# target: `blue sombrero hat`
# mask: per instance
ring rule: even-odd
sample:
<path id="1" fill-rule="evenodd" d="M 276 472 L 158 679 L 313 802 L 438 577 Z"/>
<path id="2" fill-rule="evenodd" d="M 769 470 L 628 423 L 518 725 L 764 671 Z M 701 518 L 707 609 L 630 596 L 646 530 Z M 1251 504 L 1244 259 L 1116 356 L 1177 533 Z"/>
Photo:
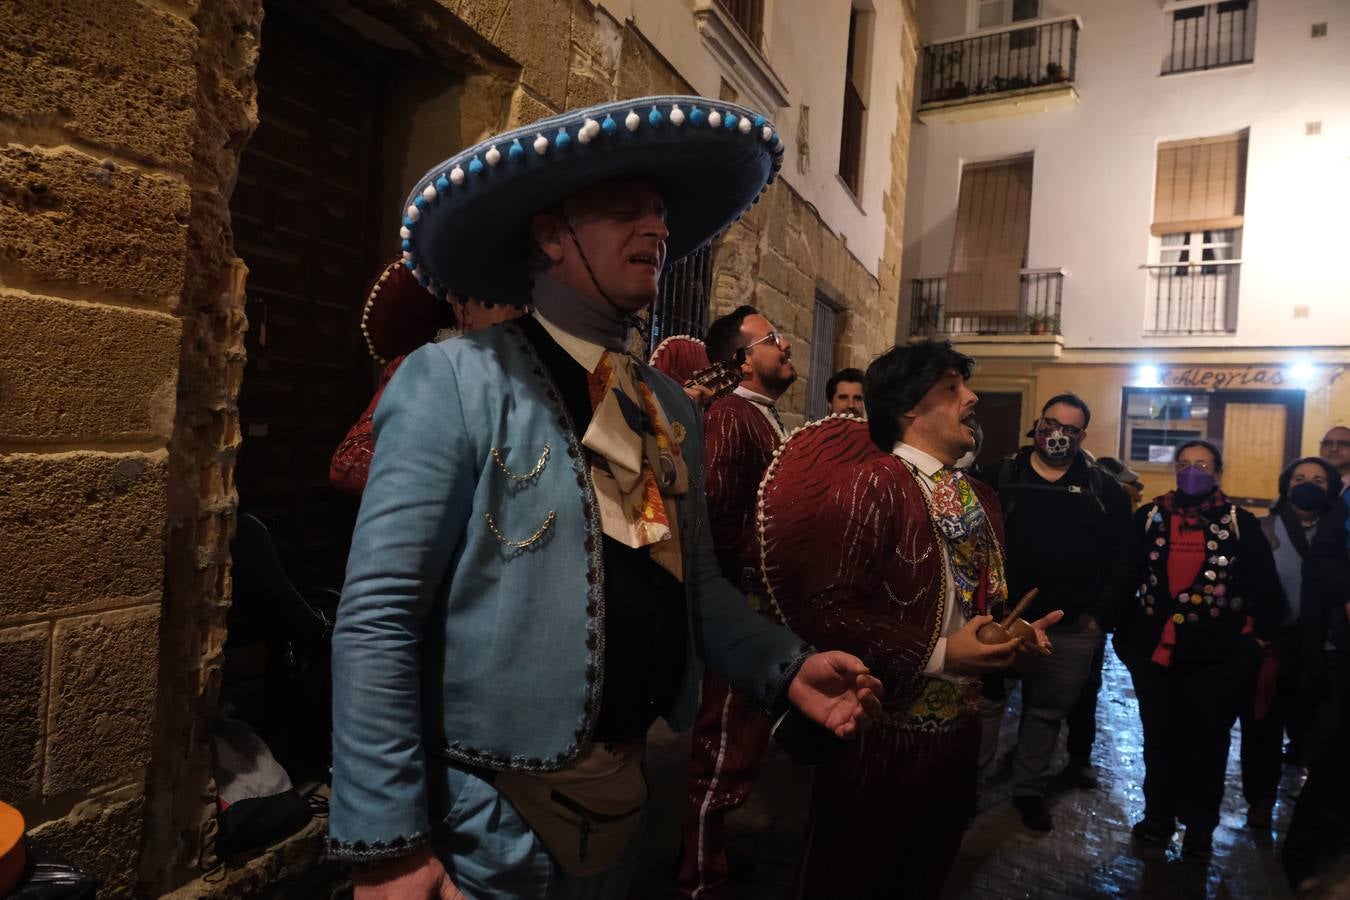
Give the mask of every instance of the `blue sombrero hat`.
<path id="1" fill-rule="evenodd" d="M 434 167 L 414 185 L 405 210 L 401 232 L 405 264 L 423 286 L 442 298 L 448 289 L 489 302 L 520 304 L 528 301 L 532 279 L 527 267 L 527 227 L 531 217 L 591 185 L 627 174 L 648 177 L 663 194 L 668 214 L 667 262 L 674 262 L 707 243 L 756 201 L 780 169 L 784 144 L 768 119 L 740 106 L 693 96 L 661 96 L 611 103 L 547 118 L 481 142 Z"/>

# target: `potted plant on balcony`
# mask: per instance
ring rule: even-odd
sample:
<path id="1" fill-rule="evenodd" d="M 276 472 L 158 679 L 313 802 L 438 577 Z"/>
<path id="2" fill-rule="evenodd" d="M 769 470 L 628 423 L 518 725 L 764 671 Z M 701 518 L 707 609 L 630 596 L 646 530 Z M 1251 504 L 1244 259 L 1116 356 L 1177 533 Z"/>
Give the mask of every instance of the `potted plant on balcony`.
<path id="1" fill-rule="evenodd" d="M 964 56 L 964 51 L 959 48 L 951 48 L 938 55 L 935 60 L 935 69 L 939 76 L 938 83 L 933 92 L 933 99 L 939 101 L 957 99 L 966 95 L 966 87 L 958 78 L 960 66 Z"/>
<path id="2" fill-rule="evenodd" d="M 941 313 L 940 306 L 937 300 L 933 299 L 918 300 L 913 319 L 913 333 L 917 336 L 929 337 L 939 332 Z"/>
<path id="3" fill-rule="evenodd" d="M 1070 76 L 1068 71 L 1062 65 L 1055 61 L 1047 62 L 1046 69 L 1047 81 L 1054 82 L 1063 82 L 1068 81 Z"/>
<path id="4" fill-rule="evenodd" d="M 1043 335 L 1051 333 L 1057 333 L 1058 329 L 1057 317 L 1047 313 L 1029 313 L 1026 318 L 1029 333 L 1033 335 Z"/>

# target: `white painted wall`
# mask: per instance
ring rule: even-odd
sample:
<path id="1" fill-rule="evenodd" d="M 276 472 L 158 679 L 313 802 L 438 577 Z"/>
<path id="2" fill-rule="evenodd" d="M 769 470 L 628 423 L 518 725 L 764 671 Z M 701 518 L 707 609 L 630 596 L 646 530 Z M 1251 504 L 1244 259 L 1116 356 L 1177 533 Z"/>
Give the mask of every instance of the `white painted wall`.
<path id="1" fill-rule="evenodd" d="M 1028 268 L 1065 268 L 1063 334 L 1069 347 L 1270 346 L 1350 344 L 1350 265 L 1346 218 L 1350 208 L 1350 4 L 1342 0 L 1259 0 L 1253 64 L 1163 77 L 1158 74 L 1171 30 L 1161 0 L 1043 1 L 1043 17 L 1075 14 L 1081 17 L 1076 83 L 1082 98 L 1077 107 L 968 123 L 914 124 L 908 181 L 903 278 L 944 275 L 950 257 L 961 164 L 1035 152 Z M 1157 143 L 1230 132 L 1250 128 L 1237 333 L 1231 336 L 1143 338 L 1147 276 L 1139 265 L 1149 261 Z M 958 37 L 967 30 L 965 0 L 920 0 L 920 37 L 923 44 Z M 1309 37 L 1314 22 L 1328 22 L 1328 37 Z M 1305 122 L 1321 121 L 1321 136 L 1305 136 Z M 1308 306 L 1309 317 L 1294 319 L 1294 306 Z"/>
<path id="2" fill-rule="evenodd" d="M 782 177 L 818 210 L 825 224 L 846 238 L 849 248 L 874 275 L 883 252 L 885 229 L 882 198 L 891 181 L 890 147 L 897 120 L 897 92 L 903 76 L 899 49 L 903 30 L 902 0 L 869 0 L 861 4 L 875 9 L 867 104 L 861 197 L 855 199 L 837 178 L 849 16 L 852 0 L 766 0 L 765 23 L 768 62 L 787 87 L 789 107 L 765 112 L 779 130 L 786 145 Z M 630 21 L 700 94 L 717 98 L 724 70 L 697 31 L 692 0 L 602 0 L 601 6 L 621 21 Z M 810 171 L 799 172 L 797 148 L 798 113 L 802 103 L 809 107 Z"/>

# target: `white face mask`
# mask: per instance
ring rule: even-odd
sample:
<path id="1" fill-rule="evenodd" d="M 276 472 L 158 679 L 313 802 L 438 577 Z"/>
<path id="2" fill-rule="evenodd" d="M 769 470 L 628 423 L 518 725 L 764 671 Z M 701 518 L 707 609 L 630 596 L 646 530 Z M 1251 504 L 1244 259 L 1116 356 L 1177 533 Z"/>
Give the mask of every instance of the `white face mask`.
<path id="1" fill-rule="evenodd" d="M 954 468 L 962 470 L 967 470 L 974 464 L 976 457 L 976 452 L 972 450 L 966 453 L 955 462 Z"/>

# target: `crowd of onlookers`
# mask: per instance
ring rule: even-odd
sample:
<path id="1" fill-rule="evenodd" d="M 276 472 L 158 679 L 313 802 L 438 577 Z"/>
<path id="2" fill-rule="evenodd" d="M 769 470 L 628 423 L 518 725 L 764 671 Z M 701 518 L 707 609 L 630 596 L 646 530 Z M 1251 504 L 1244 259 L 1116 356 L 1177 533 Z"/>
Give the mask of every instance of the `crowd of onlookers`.
<path id="1" fill-rule="evenodd" d="M 1055 655 L 984 679 L 980 768 L 989 776 L 998 759 L 998 738 L 1010 691 L 1021 683 L 1021 713 L 1010 761 L 1014 804 L 1027 828 L 1049 832 L 1054 821 L 1046 796 L 1061 728 L 1067 728 L 1068 765 L 1062 774 L 1075 788 L 1092 789 L 1099 783 L 1090 757 L 1096 732 L 1096 708 L 1108 638 L 1133 679 L 1144 737 L 1144 815 L 1131 832 L 1142 843 L 1169 844 L 1180 826 L 1184 827 L 1183 855 L 1208 858 L 1224 793 L 1232 727 L 1240 721 L 1241 779 L 1249 829 L 1270 832 L 1284 766 L 1298 766 L 1308 774 L 1284 839 L 1283 861 L 1294 886 L 1314 881 L 1319 870 L 1350 853 L 1350 779 L 1340 757 L 1350 748 L 1350 664 L 1350 530 L 1350 426 L 1333 426 L 1320 441 L 1319 455 L 1294 459 L 1276 476 L 1277 496 L 1268 510 L 1247 510 L 1223 493 L 1224 452 L 1209 440 L 1189 440 L 1173 450 L 1174 489 L 1148 500 L 1139 473 L 1115 458 L 1095 458 L 1084 450 L 1092 413 L 1082 398 L 1068 392 L 1049 399 L 1029 434 L 1030 444 L 990 465 L 963 464 L 999 493 L 1005 529 L 1009 597 L 1038 590 L 1026 619 L 1063 609 L 1065 618 L 1051 630 Z M 854 413 L 862 401 L 863 373 L 846 369 L 827 384 L 830 411 Z M 839 402 L 850 389 L 859 395 L 851 406 Z"/>
<path id="2" fill-rule="evenodd" d="M 998 489 L 1005 519 L 1010 596 L 1040 588 L 1028 618 L 1062 608 L 1066 618 L 1051 631 L 1056 654 L 1021 671 L 1022 710 L 1012 762 L 1013 800 L 1027 828 L 1050 831 L 1054 823 L 1045 796 L 1061 724 L 1068 727 L 1069 781 L 1087 789 L 1098 781 L 1090 759 L 1107 632 L 1133 680 L 1144 737 L 1144 815 L 1132 831 L 1138 841 L 1168 845 L 1181 824 L 1184 856 L 1208 858 L 1224 792 L 1232 726 L 1240 720 L 1242 789 L 1250 829 L 1269 832 L 1284 765 L 1303 766 L 1309 773 L 1284 839 L 1283 861 L 1292 885 L 1305 884 L 1349 849 L 1350 782 L 1340 758 L 1350 744 L 1345 706 L 1350 687 L 1345 655 L 1350 646 L 1350 572 L 1346 523 L 1350 491 L 1350 428 L 1336 426 L 1320 441 L 1320 455 L 1292 460 L 1278 476 L 1278 497 L 1268 510 L 1246 510 L 1223 493 L 1224 453 L 1211 441 L 1191 440 L 1174 450 L 1175 488 L 1146 500 L 1138 474 L 1116 459 L 1094 459 L 1082 450 L 1091 412 L 1081 399 L 1069 393 L 1049 400 L 1031 433 L 1034 444 L 976 474 Z M 993 763 L 1010 679 L 986 679 L 982 765 Z"/>

